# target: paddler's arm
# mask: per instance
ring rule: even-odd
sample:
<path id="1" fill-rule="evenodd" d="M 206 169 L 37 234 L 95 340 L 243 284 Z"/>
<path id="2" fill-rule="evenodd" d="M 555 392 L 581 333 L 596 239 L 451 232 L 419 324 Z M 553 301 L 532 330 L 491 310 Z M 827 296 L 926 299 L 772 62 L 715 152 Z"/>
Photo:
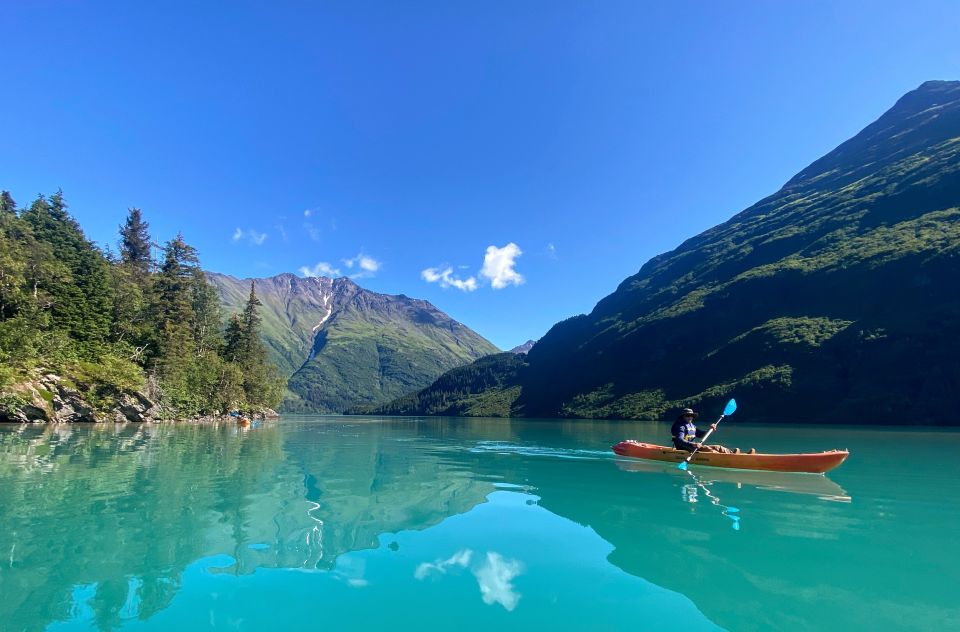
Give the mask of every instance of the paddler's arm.
<path id="1" fill-rule="evenodd" d="M 708 430 L 696 429 L 696 434 L 697 438 L 702 438 L 706 435 L 709 430 L 716 430 L 716 424 L 711 424 L 711 425 Z"/>

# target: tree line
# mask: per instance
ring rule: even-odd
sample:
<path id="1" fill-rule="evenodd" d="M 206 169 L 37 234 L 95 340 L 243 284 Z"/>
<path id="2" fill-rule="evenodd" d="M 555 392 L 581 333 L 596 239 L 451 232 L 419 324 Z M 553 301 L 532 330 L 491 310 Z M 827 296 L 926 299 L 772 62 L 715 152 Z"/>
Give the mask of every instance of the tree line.
<path id="1" fill-rule="evenodd" d="M 260 335 L 259 302 L 253 282 L 244 312 L 232 316 L 224 329 L 217 290 L 207 280 L 196 251 L 179 234 L 159 248 L 158 261 L 151 255 L 155 248 L 141 210 L 132 207 L 120 228 L 117 249 L 102 249 L 88 239 L 68 210 L 61 191 L 48 197 L 43 194 L 22 210 L 6 190 L 0 193 L 0 388 L 26 378 L 35 367 L 55 372 L 71 380 L 98 405 L 106 408 L 118 394 L 128 391 L 143 391 L 172 415 L 187 416 L 237 408 L 276 406 L 282 397 L 285 382 L 269 359 Z"/>

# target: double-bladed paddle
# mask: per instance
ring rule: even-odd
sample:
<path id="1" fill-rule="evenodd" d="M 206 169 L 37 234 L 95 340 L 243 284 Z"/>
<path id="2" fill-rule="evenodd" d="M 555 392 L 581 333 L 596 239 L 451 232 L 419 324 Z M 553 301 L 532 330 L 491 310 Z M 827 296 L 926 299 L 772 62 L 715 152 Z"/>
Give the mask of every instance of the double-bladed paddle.
<path id="1" fill-rule="evenodd" d="M 685 459 L 678 464 L 678 468 L 682 470 L 688 470 L 688 464 L 706 442 L 722 419 L 736 412 L 737 406 L 735 399 L 730 399 L 726 405 L 720 418 L 713 424 L 711 428 L 704 436 L 702 440 L 695 450 L 688 455 Z"/>

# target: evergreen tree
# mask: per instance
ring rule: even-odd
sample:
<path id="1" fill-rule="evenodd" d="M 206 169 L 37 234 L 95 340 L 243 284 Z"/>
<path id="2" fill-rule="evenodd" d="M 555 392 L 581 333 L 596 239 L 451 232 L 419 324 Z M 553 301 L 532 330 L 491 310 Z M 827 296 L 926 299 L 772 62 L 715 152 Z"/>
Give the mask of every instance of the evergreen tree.
<path id="1" fill-rule="evenodd" d="M 3 209 L 0 213 L 0 322 L 15 315 L 21 302 L 26 280 L 25 275 L 25 253 L 20 242 L 14 233 L 18 219 Z"/>
<path id="2" fill-rule="evenodd" d="M 0 193 L 0 215 L 16 215 L 16 204 L 9 192 L 5 190 Z"/>
<path id="3" fill-rule="evenodd" d="M 199 260 L 195 249 L 184 241 L 182 234 L 178 234 L 173 240 L 168 241 L 164 248 L 164 259 L 156 279 L 154 288 L 156 298 L 154 304 L 158 327 L 162 329 L 168 324 L 189 326 L 193 319 L 191 282 L 199 267 Z"/>
<path id="4" fill-rule="evenodd" d="M 197 269 L 191 285 L 192 297 L 192 307 L 194 315 L 193 326 L 193 333 L 196 357 L 202 357 L 211 353 L 216 354 L 223 348 L 223 339 L 221 335 L 221 313 L 218 293 L 215 287 L 210 284 L 202 270 Z"/>
<path id="5" fill-rule="evenodd" d="M 149 272 L 151 263 L 151 242 L 149 232 L 149 225 L 142 217 L 142 211 L 138 208 L 133 207 L 128 210 L 128 216 L 125 223 L 119 227 L 120 238 L 119 242 L 121 261 L 131 267 L 144 276 Z"/>
<path id="6" fill-rule="evenodd" d="M 83 356 L 94 356 L 101 351 L 100 346 L 108 340 L 112 323 L 113 299 L 108 265 L 103 255 L 84 235 L 76 221 L 67 211 L 62 192 L 58 191 L 48 201 L 42 194 L 20 217 L 29 224 L 36 239 L 49 247 L 63 267 L 58 275 L 50 280 L 47 288 L 51 298 L 50 312 L 53 326 L 81 343 L 77 349 Z"/>
<path id="7" fill-rule="evenodd" d="M 260 328 L 262 320 L 257 309 L 263 305 L 256 295 L 255 281 L 251 281 L 248 300 L 245 306 L 242 318 L 243 331 L 242 346 L 242 356 L 246 362 L 259 362 L 262 357 L 266 358 L 266 351 L 260 337 Z"/>
<path id="8" fill-rule="evenodd" d="M 282 396 L 283 382 L 276 367 L 268 361 L 266 349 L 260 335 L 262 320 L 257 310 L 262 304 L 256 295 L 255 282 L 251 282 L 250 293 L 242 314 L 233 316 L 227 326 L 225 354 L 228 360 L 237 364 L 242 375 L 243 390 L 247 404 L 273 406 L 277 404 Z"/>
<path id="9" fill-rule="evenodd" d="M 152 308 L 155 336 L 150 356 L 156 359 L 158 371 L 161 377 L 173 382 L 179 380 L 186 364 L 192 355 L 193 342 L 192 325 L 194 318 L 191 280 L 199 266 L 196 251 L 183 240 L 181 233 L 167 243 L 164 249 L 164 259 L 153 286 Z"/>
<path id="10" fill-rule="evenodd" d="M 225 343 L 224 352 L 224 358 L 230 362 L 237 363 L 241 355 L 241 350 L 243 343 L 243 325 L 239 315 L 235 314 L 229 319 L 224 336 Z"/>

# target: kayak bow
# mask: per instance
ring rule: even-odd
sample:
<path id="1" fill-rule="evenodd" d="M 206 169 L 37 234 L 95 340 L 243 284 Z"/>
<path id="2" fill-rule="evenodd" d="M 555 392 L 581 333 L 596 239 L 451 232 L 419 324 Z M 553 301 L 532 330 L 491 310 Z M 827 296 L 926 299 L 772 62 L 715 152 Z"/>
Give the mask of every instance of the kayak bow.
<path id="1" fill-rule="evenodd" d="M 849 452 L 845 450 L 832 450 L 818 453 L 794 454 L 750 454 L 746 453 L 732 454 L 709 452 L 697 452 L 689 463 L 696 465 L 738 469 L 789 472 L 824 473 L 837 467 L 848 457 Z M 679 463 L 689 456 L 689 452 L 669 447 L 627 440 L 611 447 L 617 455 L 660 461 Z"/>

